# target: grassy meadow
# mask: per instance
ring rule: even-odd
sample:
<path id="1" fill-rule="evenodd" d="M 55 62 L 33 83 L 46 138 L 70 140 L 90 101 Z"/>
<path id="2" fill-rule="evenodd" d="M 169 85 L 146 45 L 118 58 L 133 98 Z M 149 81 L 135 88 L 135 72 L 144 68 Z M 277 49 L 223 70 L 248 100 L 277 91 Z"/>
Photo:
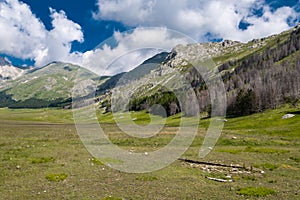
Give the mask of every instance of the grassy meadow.
<path id="1" fill-rule="evenodd" d="M 211 153 L 203 159 L 198 158 L 198 154 L 205 135 L 205 131 L 209 123 L 209 119 L 205 118 L 201 119 L 198 133 L 193 143 L 182 157 L 189 159 L 210 163 L 223 164 L 228 166 L 219 166 L 197 163 L 190 163 L 178 160 L 166 168 L 149 173 L 139 174 L 123 173 L 110 168 L 88 153 L 78 136 L 73 120 L 72 111 L 56 109 L 0 109 L 0 199 L 104 199 L 108 200 L 123 199 L 300 199 L 300 108 L 293 108 L 286 106 L 281 108 L 247 116 L 234 118 L 228 118 L 219 141 Z M 112 142 L 125 149 L 137 152 L 149 151 L 161 148 L 170 142 L 176 133 L 180 120 L 180 115 L 169 117 L 163 131 L 154 137 L 148 139 L 132 138 L 122 133 L 115 123 L 111 114 L 102 114 L 98 112 L 98 119 Z M 137 124 L 143 124 L 149 121 L 149 115 L 144 112 L 136 112 L 131 114 Z M 295 114 L 294 118 L 284 119 L 280 118 L 287 113 Z M 191 118 L 190 123 L 199 123 Z M 159 121 L 159 117 L 156 116 L 152 119 Z"/>

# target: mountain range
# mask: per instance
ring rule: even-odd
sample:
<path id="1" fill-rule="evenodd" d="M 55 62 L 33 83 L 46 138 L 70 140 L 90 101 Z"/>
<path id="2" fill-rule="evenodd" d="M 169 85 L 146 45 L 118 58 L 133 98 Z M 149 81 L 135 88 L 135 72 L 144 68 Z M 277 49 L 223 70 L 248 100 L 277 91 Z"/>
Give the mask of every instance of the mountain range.
<path id="1" fill-rule="evenodd" d="M 176 91 L 182 90 L 181 78 L 195 92 L 200 110 L 210 112 L 212 104 L 207 81 L 213 81 L 216 76 L 221 77 L 225 88 L 227 101 L 226 106 L 228 114 L 237 115 L 245 115 L 271 108 L 275 108 L 286 103 L 296 105 L 300 97 L 300 25 L 291 29 L 270 37 L 255 39 L 247 43 L 243 43 L 236 41 L 225 40 L 221 42 L 215 42 L 181 45 L 174 47 L 171 52 L 163 52 L 145 61 L 133 70 L 112 76 L 100 77 L 82 67 L 66 63 L 54 62 L 37 69 L 24 69 L 13 66 L 5 59 L 0 58 L 0 107 L 23 108 L 58 107 L 70 107 L 74 90 L 74 85 L 84 88 L 85 95 L 93 94 L 93 98 L 100 108 L 108 112 L 112 110 L 111 103 L 114 100 L 112 94 L 121 91 L 124 98 L 130 99 L 127 109 L 132 110 L 145 110 L 150 109 L 156 104 L 162 105 L 170 116 L 182 111 L 179 99 L 176 95 Z M 204 73 L 200 73 L 194 66 L 195 62 L 207 59 L 208 55 L 211 60 Z M 95 88 L 89 88 L 88 85 L 95 85 Z"/>

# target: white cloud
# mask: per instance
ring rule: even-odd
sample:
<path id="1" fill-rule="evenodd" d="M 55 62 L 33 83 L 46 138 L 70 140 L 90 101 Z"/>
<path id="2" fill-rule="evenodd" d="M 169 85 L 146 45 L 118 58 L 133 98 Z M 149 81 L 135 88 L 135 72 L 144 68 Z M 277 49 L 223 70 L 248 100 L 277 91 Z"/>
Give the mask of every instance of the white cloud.
<path id="1" fill-rule="evenodd" d="M 178 44 L 184 44 L 192 42 L 192 40 L 184 39 L 175 32 L 173 33 L 165 28 L 139 28 L 125 33 L 115 32 L 111 39 L 113 39 L 117 45 L 108 42 L 109 40 L 104 42 L 103 46 L 86 52 L 70 52 L 71 48 L 71 42 L 76 41 L 83 42 L 84 40 L 82 31 L 80 26 L 67 18 L 66 14 L 63 10 L 58 12 L 50 7 L 50 16 L 52 20 L 52 30 L 47 30 L 44 25 L 31 11 L 28 5 L 17 0 L 7 0 L 0 3 L 0 30 L 8 30 L 0 32 L 0 52 L 19 58 L 26 59 L 33 59 L 36 66 L 42 66 L 54 61 L 68 62 L 81 65 L 99 74 L 106 75 L 110 75 L 130 70 L 148 58 L 159 52 L 157 49 L 169 51 Z M 148 13 L 140 13 L 140 17 L 146 16 Z M 151 1 L 145 5 L 151 6 Z M 120 12 L 117 8 L 116 12 Z"/>
<path id="2" fill-rule="evenodd" d="M 289 28 L 287 21 L 288 17 L 296 19 L 298 14 L 291 7 L 283 7 L 272 12 L 263 0 L 209 0 L 211 1 L 201 0 L 197 1 L 191 0 L 167 0 L 153 0 L 149 1 L 143 0 L 114 0 L 106 1 L 98 0 L 99 11 L 94 14 L 94 18 L 101 20 L 115 20 L 132 27 L 139 26 L 165 26 L 182 32 L 189 35 L 197 40 L 204 40 L 203 36 L 209 32 L 214 35 L 227 39 L 246 41 L 256 38 L 267 36 L 271 34 L 277 33 Z M 242 19 L 252 24 L 247 30 L 241 30 L 237 27 Z M 264 11 L 263 16 L 256 16 L 252 14 L 253 9 L 260 9 L 261 7 Z"/>
<path id="3" fill-rule="evenodd" d="M 42 22 L 37 19 L 31 12 L 29 7 L 25 4 L 21 4 L 16 0 L 11 0 L 0 3 L 0 44 L 0 51 L 20 58 L 25 58 L 34 57 L 37 49 L 42 48 L 40 41 L 46 39 L 46 33 L 45 28 Z M 29 47 L 35 47 L 33 48 L 27 48 Z"/>
<path id="4" fill-rule="evenodd" d="M 52 61 L 60 60 L 64 61 L 71 60 L 73 55 L 70 53 L 71 47 L 71 42 L 76 41 L 83 42 L 83 34 L 79 25 L 67 19 L 66 14 L 62 11 L 58 12 L 53 9 L 50 9 L 53 29 L 49 31 L 45 28 L 44 24 L 32 13 L 28 5 L 17 0 L 6 0 L 0 3 L 0 52 L 16 57 L 24 59 L 34 59 L 37 66 L 41 66 L 47 64 Z"/>
<path id="5" fill-rule="evenodd" d="M 94 50 L 83 52 L 71 52 L 71 45 L 73 41 L 84 42 L 84 37 L 80 25 L 68 19 L 65 11 L 56 11 L 50 7 L 50 16 L 52 20 L 52 30 L 47 30 L 42 22 L 33 14 L 28 5 L 17 0 L 0 1 L 0 30 L 6 30 L 0 32 L 0 52 L 5 54 L 24 59 L 33 59 L 36 66 L 42 66 L 53 61 L 68 62 L 81 65 L 99 74 L 108 75 L 130 70 L 160 50 L 169 51 L 178 44 L 193 43 L 193 40 L 168 30 L 168 28 L 182 32 L 198 40 L 205 40 L 204 36 L 209 32 L 215 36 L 228 39 L 245 41 L 277 33 L 289 27 L 286 21 L 289 18 L 295 18 L 299 16 L 291 7 L 283 7 L 273 11 L 261 0 L 213 0 L 209 1 L 203 0 L 196 1 L 192 0 L 122 0 L 98 1 L 99 10 L 93 17 L 100 20 L 114 20 L 133 27 L 162 27 L 160 28 L 138 28 L 126 33 L 115 32 L 112 37 L 114 41 Z M 237 27 L 242 19 L 253 25 L 246 30 L 241 30 Z M 259 17 L 252 14 L 253 9 L 263 9 L 263 15 Z"/>
<path id="6" fill-rule="evenodd" d="M 170 30 L 166 28 L 138 28 L 130 32 L 125 33 L 115 32 L 112 38 L 111 38 L 106 41 L 100 46 L 94 50 L 86 52 L 81 55 L 82 59 L 83 60 L 79 61 L 82 65 L 87 67 L 93 71 L 99 74 L 104 75 L 110 75 L 121 72 L 131 70 L 146 59 L 152 56 L 161 51 L 169 51 L 178 44 L 185 44 L 194 42 L 191 38 Z M 117 47 L 113 47 L 115 42 L 117 43 Z"/>

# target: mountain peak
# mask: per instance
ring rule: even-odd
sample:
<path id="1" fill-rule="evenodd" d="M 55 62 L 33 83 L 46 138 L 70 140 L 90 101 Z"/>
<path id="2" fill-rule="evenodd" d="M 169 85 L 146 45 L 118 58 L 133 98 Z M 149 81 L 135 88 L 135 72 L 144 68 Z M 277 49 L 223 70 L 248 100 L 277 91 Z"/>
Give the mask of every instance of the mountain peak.
<path id="1" fill-rule="evenodd" d="M 1 57 L 0 58 L 0 66 L 11 66 L 11 62 L 5 58 Z"/>

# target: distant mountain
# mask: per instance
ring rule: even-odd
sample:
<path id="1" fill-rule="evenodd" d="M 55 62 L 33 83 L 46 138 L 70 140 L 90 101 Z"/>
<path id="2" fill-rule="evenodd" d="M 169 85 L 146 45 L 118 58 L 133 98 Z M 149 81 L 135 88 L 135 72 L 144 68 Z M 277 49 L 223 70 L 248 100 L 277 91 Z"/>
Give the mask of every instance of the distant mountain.
<path id="1" fill-rule="evenodd" d="M 24 69 L 22 69 L 18 67 L 13 66 L 7 59 L 0 57 L 0 85 L 9 80 L 14 80 L 24 74 L 27 71 Z"/>
<path id="2" fill-rule="evenodd" d="M 6 82 L 0 85 L 0 107 L 23 108 L 57 107 L 70 107 L 72 99 L 72 91 L 75 84 L 81 85 L 83 88 L 89 84 L 95 83 L 99 85 L 96 92 L 96 96 L 102 95 L 106 92 L 115 87 L 119 80 L 125 73 L 121 73 L 110 77 L 106 76 L 100 77 L 85 69 L 79 66 L 58 62 L 54 62 L 41 68 L 36 68 L 24 70 L 18 68 L 7 64 L 10 64 L 4 59 L 2 59 L 4 66 L 0 66 L 0 73 L 1 71 L 4 78 L 9 74 L 11 78 L 6 78 Z M 166 53 L 160 53 L 144 62 L 136 68 L 126 74 L 133 76 L 139 76 L 148 73 L 162 62 L 168 54 Z M 93 94 L 95 91 L 90 90 L 90 94 Z M 82 83 L 78 84 L 81 80 Z"/>
<path id="3" fill-rule="evenodd" d="M 62 106 L 66 104 L 70 104 L 71 100 L 74 83 L 81 83 L 83 87 L 89 84 L 89 82 L 84 82 L 87 80 L 91 80 L 98 77 L 97 75 L 81 67 L 75 65 L 57 62 L 54 62 L 42 68 L 35 69 L 28 72 L 22 76 L 13 81 L 6 82 L 5 84 L 0 87 L 0 103 L 1 107 L 22 108 L 27 108 L 52 107 Z"/>
<path id="4" fill-rule="evenodd" d="M 107 80 L 107 81 L 100 85 L 99 86 L 96 93 L 99 95 L 99 94 L 103 94 L 107 91 L 111 90 L 112 89 L 118 84 L 127 84 L 126 82 L 130 80 L 134 80 L 144 76 L 148 74 L 153 70 L 158 67 L 165 60 L 169 54 L 170 53 L 164 52 L 162 52 L 146 60 L 141 64 L 132 70 L 126 73 L 124 72 L 113 76 L 108 79 Z M 121 81 L 123 82 L 118 82 Z"/>

